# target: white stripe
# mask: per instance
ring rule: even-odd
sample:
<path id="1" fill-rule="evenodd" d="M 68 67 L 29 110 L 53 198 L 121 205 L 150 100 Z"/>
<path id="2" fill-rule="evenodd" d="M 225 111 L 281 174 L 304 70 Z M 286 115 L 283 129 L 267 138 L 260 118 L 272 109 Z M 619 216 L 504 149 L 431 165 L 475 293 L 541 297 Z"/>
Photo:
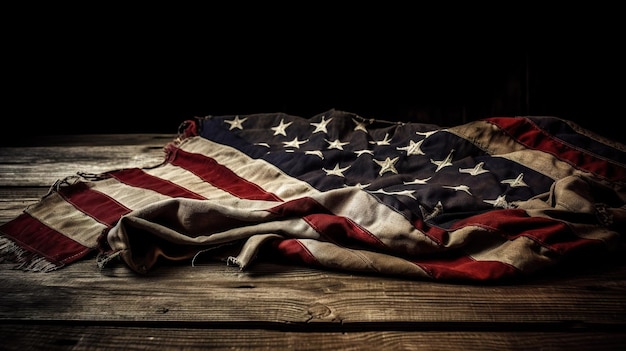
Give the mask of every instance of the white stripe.
<path id="1" fill-rule="evenodd" d="M 271 201 L 242 199 L 211 185 L 205 182 L 194 174 L 182 168 L 169 164 L 161 166 L 165 170 L 161 171 L 158 169 L 144 170 L 151 175 L 166 180 L 171 181 L 184 188 L 200 195 L 215 203 L 233 208 L 252 211 L 275 207 L 278 203 Z M 114 178 L 110 178 L 97 182 L 91 183 L 93 186 L 92 190 L 100 192 L 116 200 L 124 206 L 132 210 L 139 210 L 144 207 L 165 200 L 172 198 L 150 189 L 131 186 L 120 182 Z"/>
<path id="2" fill-rule="evenodd" d="M 147 173 L 158 178 L 169 181 L 179 186 L 195 193 L 210 200 L 219 201 L 232 201 L 236 199 L 233 195 L 204 181 L 204 180 L 193 173 L 177 166 L 171 164 L 167 164 L 158 168 L 146 170 Z M 268 206 L 277 204 L 274 202 L 268 202 Z"/>
<path id="3" fill-rule="evenodd" d="M 421 254 L 439 251 L 441 247 L 429 237 L 419 230 L 403 215 L 380 203 L 377 198 L 357 187 L 348 187 L 322 193 L 312 197 L 335 215 L 347 217 L 374 235 L 387 246 L 399 252 L 410 254 Z"/>
<path id="4" fill-rule="evenodd" d="M 93 218 L 78 210 L 72 205 L 64 200 L 58 193 L 52 193 L 41 201 L 24 211 L 49 227 L 70 238 L 84 246 L 90 248 L 95 248 L 97 245 L 96 239 L 107 226 L 97 221 Z"/>
<path id="5" fill-rule="evenodd" d="M 275 201 L 254 200 L 242 199 L 208 183 L 193 173 L 177 166 L 170 164 L 166 164 L 158 168 L 146 170 L 148 174 L 173 183 L 197 194 L 209 200 L 214 201 L 226 206 L 243 209 L 247 208 L 254 210 L 271 208 L 277 205 Z"/>
<path id="6" fill-rule="evenodd" d="M 523 272 L 530 273 L 541 268 L 554 264 L 554 260 L 550 256 L 550 249 L 533 241 L 533 240 L 525 236 L 520 236 L 512 240 L 496 235 L 492 235 L 481 240 L 474 241 L 466 250 L 471 257 L 478 261 L 495 261 L 504 263 L 512 266 Z"/>
<path id="7" fill-rule="evenodd" d="M 120 182 L 114 178 L 110 178 L 88 184 L 91 188 L 112 198 L 122 205 L 132 210 L 138 209 L 150 204 L 166 199 L 170 198 L 170 197 L 163 195 L 152 190 L 134 187 Z"/>
<path id="8" fill-rule="evenodd" d="M 188 139 L 180 146 L 187 152 L 197 153 L 211 157 L 243 178 L 253 182 L 283 199 L 288 200 L 310 196 L 336 215 L 347 217 L 374 235 L 386 245 L 397 251 L 413 254 L 436 252 L 440 246 L 418 229 L 401 214 L 381 203 L 377 198 L 357 187 L 349 187 L 323 192 L 318 191 L 307 183 L 286 175 L 275 166 L 263 160 L 253 159 L 231 147 L 212 142 L 203 138 L 198 137 Z"/>
<path id="9" fill-rule="evenodd" d="M 307 183 L 291 177 L 285 174 L 277 167 L 261 159 L 254 159 L 249 157 L 240 151 L 228 146 L 216 143 L 200 137 L 188 138 L 179 146 L 184 150 L 188 152 L 201 154 L 212 158 L 222 165 L 228 168 L 234 172 L 240 177 L 263 188 L 266 191 L 274 194 L 286 201 L 304 196 L 320 193 L 314 188 Z"/>
<path id="10" fill-rule="evenodd" d="M 569 163 L 562 161 L 548 153 L 536 150 L 526 149 L 526 150 L 514 152 L 504 155 L 493 155 L 493 157 L 499 157 L 507 159 L 522 165 L 526 167 L 551 178 L 557 180 L 573 175 L 589 175 L 589 172 L 582 171 L 573 167 Z"/>
<path id="11" fill-rule="evenodd" d="M 357 250 L 339 246 L 331 243 L 308 239 L 299 239 L 298 241 L 312 254 L 319 263 L 328 268 L 366 272 L 373 272 L 381 274 L 395 274 L 420 277 L 431 277 L 422 268 L 415 264 L 399 257 L 384 254 L 365 250 Z"/>
<path id="12" fill-rule="evenodd" d="M 497 126 L 485 121 L 475 121 L 462 125 L 445 130 L 466 140 L 487 153 L 495 157 L 501 157 L 510 160 L 534 170 L 556 180 L 570 175 L 585 174 L 568 163 L 563 161 L 549 153 L 537 150 L 529 149 L 515 140 L 505 133 Z"/>

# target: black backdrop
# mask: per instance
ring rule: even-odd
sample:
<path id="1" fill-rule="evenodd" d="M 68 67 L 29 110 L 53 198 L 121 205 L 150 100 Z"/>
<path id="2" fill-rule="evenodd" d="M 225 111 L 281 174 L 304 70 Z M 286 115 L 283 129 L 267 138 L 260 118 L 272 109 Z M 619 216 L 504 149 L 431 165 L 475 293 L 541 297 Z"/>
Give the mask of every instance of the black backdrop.
<path id="1" fill-rule="evenodd" d="M 447 126 L 489 116 L 551 115 L 570 119 L 605 136 L 624 141 L 620 126 L 624 76 L 619 23 L 607 21 L 592 25 L 576 20 L 555 23 L 549 15 L 537 21 L 461 22 L 451 20 L 419 25 L 427 15 L 401 16 L 401 9 L 392 18 L 372 11 L 369 17 L 334 14 L 261 15 L 249 10 L 246 17 L 236 15 L 224 20 L 219 13 L 208 11 L 202 19 L 176 18 L 161 11 L 159 16 L 149 16 L 138 8 L 130 12 L 84 11 L 77 15 L 49 16 L 45 10 L 16 12 L 19 18 L 5 39 L 3 142 L 30 135 L 85 133 L 175 133 L 178 123 L 193 116 L 271 112 L 282 112 L 308 117 L 332 108 L 358 113 L 363 117 L 432 123 Z"/>

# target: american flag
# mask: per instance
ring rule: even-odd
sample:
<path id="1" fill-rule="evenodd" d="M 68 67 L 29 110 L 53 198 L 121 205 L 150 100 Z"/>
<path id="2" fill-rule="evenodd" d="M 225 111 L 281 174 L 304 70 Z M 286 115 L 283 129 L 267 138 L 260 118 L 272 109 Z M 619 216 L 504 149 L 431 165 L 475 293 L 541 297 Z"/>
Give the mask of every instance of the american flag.
<path id="1" fill-rule="evenodd" d="M 169 260 L 195 261 L 199 258 L 219 258 L 242 269 L 253 269 L 255 260 L 275 257 L 283 262 L 327 269 L 426 279 L 493 280 L 527 275 L 570 259 L 613 251 L 622 247 L 626 220 L 626 146 L 604 138 L 564 119 L 545 116 L 487 118 L 452 127 L 368 119 L 349 112 L 332 110 L 307 118 L 280 113 L 199 117 L 182 123 L 179 138 L 166 145 L 164 162 L 156 167 L 120 169 L 96 175 L 77 174 L 57 182 L 50 193 L 13 220 L 0 226 L 0 254 L 22 264 L 23 269 L 51 271 L 95 252 L 102 267 L 118 258 L 135 272 L 144 273 Z"/>

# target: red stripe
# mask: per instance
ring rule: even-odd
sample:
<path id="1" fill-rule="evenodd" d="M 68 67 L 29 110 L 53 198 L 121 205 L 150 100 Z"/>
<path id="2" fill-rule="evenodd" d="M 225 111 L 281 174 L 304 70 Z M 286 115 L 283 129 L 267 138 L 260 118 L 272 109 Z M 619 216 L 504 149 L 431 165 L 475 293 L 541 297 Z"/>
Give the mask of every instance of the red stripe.
<path id="1" fill-rule="evenodd" d="M 59 266 L 73 262 L 83 257 L 93 249 L 88 248 L 47 226 L 26 213 L 23 213 L 11 221 L 0 226 L 0 232 L 11 238 L 13 241 L 24 249 L 44 257 L 49 261 Z"/>
<path id="2" fill-rule="evenodd" d="M 429 227 L 422 219 L 418 218 L 413 222 L 413 226 L 421 232 L 440 246 L 447 242 L 449 236 L 449 232 L 443 229 L 436 227 Z"/>
<path id="3" fill-rule="evenodd" d="M 84 183 L 76 183 L 69 186 L 60 188 L 58 193 L 69 203 L 84 213 L 92 217 L 100 222 L 109 226 L 113 226 L 118 221 L 120 217 L 132 211 L 112 198 L 102 193 L 93 190 Z"/>
<path id="4" fill-rule="evenodd" d="M 593 155 L 572 147 L 551 136 L 536 125 L 526 118 L 520 117 L 516 118 L 490 118 L 486 120 L 497 126 L 526 147 L 549 153 L 562 160 L 579 169 L 585 170 L 600 177 L 614 181 L 626 181 L 626 168 L 621 167 L 606 161 L 608 160 L 598 158 Z"/>
<path id="5" fill-rule="evenodd" d="M 321 233 L 325 236 L 333 239 L 333 241 L 339 241 L 345 246 L 350 246 L 350 239 L 360 245 L 364 243 L 365 245 L 381 248 L 386 248 L 387 246 L 378 238 L 366 230 L 360 227 L 350 219 L 345 217 L 328 214 L 313 214 L 304 217 L 308 224 L 317 231 Z"/>
<path id="6" fill-rule="evenodd" d="M 359 244 L 366 244 L 375 247 L 382 248 L 387 247 L 380 240 L 380 239 L 368 231 L 362 228 L 349 218 L 332 214 L 332 213 L 318 202 L 309 197 L 303 197 L 286 202 L 268 210 L 268 211 L 283 217 L 299 217 L 306 221 L 312 228 L 332 242 L 339 242 L 345 245 L 349 245 L 350 240 Z"/>
<path id="7" fill-rule="evenodd" d="M 118 171 L 107 173 L 121 182 L 134 187 L 148 189 L 170 197 L 181 197 L 202 200 L 206 198 L 181 186 L 175 184 L 170 181 L 153 176 L 138 168 L 131 168 Z"/>
<path id="8" fill-rule="evenodd" d="M 515 277 L 521 273 L 514 267 L 505 263 L 496 261 L 478 261 L 466 256 L 462 256 L 448 259 L 439 259 L 416 261 L 412 261 L 435 279 L 462 280 L 482 280 L 486 281 L 506 277 Z M 277 251 L 280 257 L 284 257 L 294 262 L 300 262 L 306 265 L 315 266 L 323 266 L 310 251 L 297 239 L 286 239 L 275 242 L 273 246 Z"/>
<path id="9" fill-rule="evenodd" d="M 200 154 L 190 153 L 178 148 L 168 150 L 170 153 L 169 159 L 170 163 L 185 169 L 193 173 L 205 181 L 231 194 L 240 198 L 256 200 L 277 201 L 282 200 L 276 195 L 266 191 L 257 185 L 240 177 L 235 173 L 226 167 L 220 164 L 211 158 Z"/>
<path id="10" fill-rule="evenodd" d="M 566 223 L 548 218 L 540 217 L 531 217 L 525 211 L 518 209 L 505 209 L 501 210 L 494 210 L 490 212 L 470 217 L 466 219 L 460 220 L 450 230 L 457 230 L 465 226 L 479 226 L 495 231 L 511 240 L 521 236 L 525 236 L 558 253 L 562 254 L 589 246 L 604 245 L 601 240 L 589 239 L 578 237 L 575 233 Z"/>
<path id="11" fill-rule="evenodd" d="M 283 240 L 278 240 L 273 243 L 273 248 L 279 252 L 278 256 L 294 261 L 303 263 L 307 265 L 316 266 L 321 266 L 321 265 L 312 253 L 297 239 L 287 239 Z"/>
<path id="12" fill-rule="evenodd" d="M 435 279 L 464 280 L 488 280 L 499 279 L 505 277 L 513 277 L 520 274 L 520 271 L 508 264 L 497 261 L 477 261 L 467 256 L 462 256 L 454 258 L 433 260 L 417 261 L 412 262 L 419 266 L 431 275 Z"/>

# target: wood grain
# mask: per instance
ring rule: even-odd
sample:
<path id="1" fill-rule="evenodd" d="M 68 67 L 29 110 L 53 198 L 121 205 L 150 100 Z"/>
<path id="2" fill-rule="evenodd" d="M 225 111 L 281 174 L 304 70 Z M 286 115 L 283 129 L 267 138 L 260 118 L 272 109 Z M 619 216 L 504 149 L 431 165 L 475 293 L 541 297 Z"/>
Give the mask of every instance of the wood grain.
<path id="1" fill-rule="evenodd" d="M 47 193 L 49 187 L 0 187 L 0 224 L 9 221 L 17 216 L 28 206 L 35 203 L 41 199 L 41 197 Z"/>
<path id="2" fill-rule="evenodd" d="M 186 323 L 204 322 L 219 323 L 262 323 L 291 325 L 318 323 L 343 325 L 368 323 L 430 325 L 445 323 L 460 324 L 475 323 L 531 325 L 555 324 L 550 328 L 593 328 L 598 325 L 620 325 L 626 327 L 626 269 L 622 267 L 597 275 L 583 275 L 572 278 L 530 281 L 506 285 L 443 284 L 438 282 L 412 281 L 399 278 L 365 276 L 260 262 L 248 271 L 240 271 L 221 262 L 206 263 L 199 266 L 176 264 L 161 266 L 146 276 L 136 275 L 123 266 L 99 272 L 94 261 L 88 259 L 47 274 L 29 273 L 8 269 L 0 269 L 0 319 L 16 321 L 34 319 L 38 320 L 133 321 L 156 321 Z"/>
<path id="3" fill-rule="evenodd" d="M 626 345 L 626 334 L 622 332 L 590 333 L 586 332 L 566 333 L 517 332 L 449 331 L 353 331 L 340 333 L 307 331 L 297 332 L 254 328 L 248 329 L 236 328 L 182 328 L 174 326 L 155 328 L 150 326 L 70 325 L 69 324 L 30 325 L 0 324 L 0 335 L 4 335 L 1 349 L 18 351 L 27 350 L 178 350 L 309 350 L 313 351 L 340 350 L 489 350 L 497 351 L 516 350 L 524 351 L 533 350 L 621 350 L 620 345 Z"/>
<path id="4" fill-rule="evenodd" d="M 163 149 L 167 142 L 161 138 L 147 139 L 142 143 L 127 145 L 78 145 L 78 141 L 70 139 L 66 142 L 72 145 L 37 146 L 19 147 L 6 147 L 0 148 L 0 186 L 51 186 L 56 180 L 75 175 L 79 172 L 92 173 L 99 173 L 121 168 L 134 167 L 151 167 L 160 164 L 163 160 L 165 155 Z"/>
<path id="5" fill-rule="evenodd" d="M 535 276 L 507 282 L 484 284 L 447 283 L 382 276 L 363 275 L 288 265 L 265 258 L 243 272 L 222 262 L 164 263 L 145 276 L 138 275 L 120 264 L 100 271 L 93 255 L 60 270 L 47 273 L 29 273 L 14 269 L 12 263 L 0 262 L 0 350 L 40 349 L 44 350 L 223 349 L 269 350 L 280 349 L 316 350 L 357 349 L 497 350 L 562 349 L 622 350 L 626 342 L 626 258 L 610 256 L 599 258 L 594 262 L 572 262 Z M 96 173 L 122 168 L 158 165 L 163 159 L 163 146 L 173 140 L 175 135 L 95 135 L 43 137 L 0 148 L 0 224 L 10 220 L 41 198 L 56 180 L 81 172 Z"/>

